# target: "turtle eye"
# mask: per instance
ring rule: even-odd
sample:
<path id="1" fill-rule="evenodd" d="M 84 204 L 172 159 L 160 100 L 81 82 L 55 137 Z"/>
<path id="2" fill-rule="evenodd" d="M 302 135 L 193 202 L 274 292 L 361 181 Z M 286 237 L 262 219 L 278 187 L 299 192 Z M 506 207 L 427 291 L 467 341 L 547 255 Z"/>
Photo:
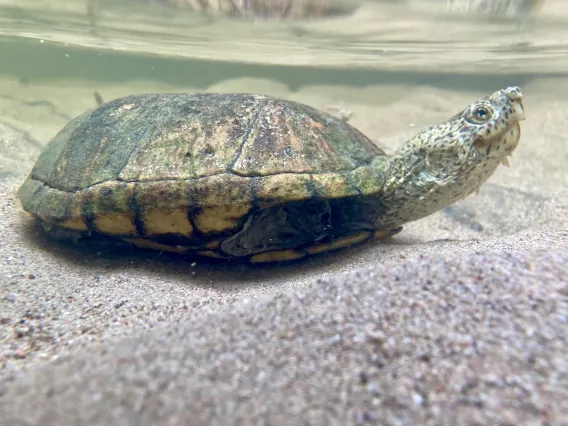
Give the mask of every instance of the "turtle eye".
<path id="1" fill-rule="evenodd" d="M 483 105 L 479 105 L 474 108 L 471 113 L 469 117 L 469 121 L 475 124 L 482 124 L 487 122 L 491 119 L 493 115 L 493 111 L 490 107 Z"/>

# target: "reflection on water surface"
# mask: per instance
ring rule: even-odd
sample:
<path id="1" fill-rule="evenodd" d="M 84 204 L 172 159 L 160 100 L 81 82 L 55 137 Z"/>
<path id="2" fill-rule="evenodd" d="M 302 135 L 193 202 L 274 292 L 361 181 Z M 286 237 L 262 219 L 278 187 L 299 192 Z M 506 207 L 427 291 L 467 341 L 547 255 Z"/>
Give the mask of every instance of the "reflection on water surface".
<path id="1" fill-rule="evenodd" d="M 513 17 L 506 13 L 484 13 L 481 6 L 468 13 L 460 11 L 464 5 L 471 8 L 482 0 L 426 0 L 352 2 L 355 9 L 345 15 L 319 19 L 279 20 L 240 20 L 164 5 L 162 1 L 108 0 L 71 1 L 59 0 L 39 3 L 33 0 L 12 1 L 0 6 L 3 37 L 21 36 L 26 38 L 99 49 L 173 57 L 281 65 L 303 65 L 315 67 L 360 67 L 441 71 L 440 67 L 457 72 L 487 72 L 489 67 L 494 67 L 491 72 L 561 71 L 558 53 L 566 53 L 566 37 L 568 33 L 566 5 L 560 0 L 539 1 L 534 9 L 521 8 Z M 515 0 L 492 0 L 492 4 L 504 2 L 508 4 Z M 518 0 L 512 4 L 523 5 L 528 0 Z M 303 0 L 314 2 L 323 0 Z"/>

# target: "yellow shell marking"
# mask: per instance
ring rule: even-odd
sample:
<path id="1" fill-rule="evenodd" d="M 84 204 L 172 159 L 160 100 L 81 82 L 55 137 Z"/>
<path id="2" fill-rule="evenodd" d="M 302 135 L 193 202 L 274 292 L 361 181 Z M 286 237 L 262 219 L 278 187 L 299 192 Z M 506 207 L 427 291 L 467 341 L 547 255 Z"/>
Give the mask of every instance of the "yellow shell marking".
<path id="1" fill-rule="evenodd" d="M 374 241 L 375 240 L 381 240 L 387 238 L 391 235 L 391 231 L 387 230 L 376 230 L 373 236 Z"/>
<path id="2" fill-rule="evenodd" d="M 66 220 L 60 223 L 59 226 L 66 228 L 83 231 L 87 231 L 88 229 L 87 225 L 82 217 L 73 217 L 71 218 Z"/>
<path id="3" fill-rule="evenodd" d="M 98 216 L 94 219 L 94 223 L 97 229 L 102 232 L 113 235 L 136 235 L 137 233 L 136 227 L 134 221 L 134 215 L 130 213 L 112 213 Z"/>
<path id="4" fill-rule="evenodd" d="M 147 235 L 176 234 L 180 234 L 189 237 L 193 232 L 193 227 L 189 221 L 186 208 L 179 208 L 181 209 L 167 210 L 155 209 L 145 213 L 142 216 L 142 220 L 144 224 L 144 229 Z"/>
<path id="5" fill-rule="evenodd" d="M 253 263 L 275 262 L 278 261 L 288 261 L 298 259 L 306 256 L 306 253 L 294 250 L 282 250 L 280 251 L 275 251 L 260 253 L 252 256 L 249 260 Z"/>
<path id="6" fill-rule="evenodd" d="M 244 215 L 248 213 L 250 209 L 250 205 L 232 205 L 228 206 L 223 206 L 207 207 L 200 210 L 193 218 L 194 223 L 199 230 L 204 233 L 220 232 L 232 229 L 236 227 L 239 221 Z"/>
<path id="7" fill-rule="evenodd" d="M 211 249 L 219 248 L 221 243 L 221 241 L 219 240 L 214 240 L 216 241 L 212 241 L 206 244 L 205 247 Z"/>
<path id="8" fill-rule="evenodd" d="M 181 246 L 171 246 L 158 243 L 153 241 L 142 239 L 127 239 L 125 240 L 141 248 L 148 249 L 163 251 L 167 252 L 182 253 L 189 251 L 192 248 Z"/>
<path id="9" fill-rule="evenodd" d="M 378 230 L 374 232 L 373 239 L 376 240 L 382 240 L 397 234 L 402 231 L 402 227 L 398 227 L 400 228 L 396 228 L 389 230 Z"/>
<path id="10" fill-rule="evenodd" d="M 372 235 L 368 232 L 362 232 L 334 240 L 331 244 L 321 244 L 306 248 L 306 252 L 310 254 L 318 254 L 323 252 L 336 250 L 358 244 L 368 239 Z"/>
<path id="11" fill-rule="evenodd" d="M 197 251 L 197 254 L 205 257 L 214 258 L 224 259 L 226 258 L 222 256 L 215 252 L 210 250 L 205 250 L 207 251 Z"/>

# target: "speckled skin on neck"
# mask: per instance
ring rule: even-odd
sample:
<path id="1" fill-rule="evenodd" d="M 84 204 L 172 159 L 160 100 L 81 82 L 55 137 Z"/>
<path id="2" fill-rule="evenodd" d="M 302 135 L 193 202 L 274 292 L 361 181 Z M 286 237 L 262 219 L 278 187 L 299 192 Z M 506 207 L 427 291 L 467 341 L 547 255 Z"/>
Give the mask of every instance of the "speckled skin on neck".
<path id="1" fill-rule="evenodd" d="M 507 159 L 517 146 L 521 134 L 519 121 L 524 120 L 524 111 L 522 103 L 522 95 L 518 87 L 511 87 L 494 93 L 475 102 L 446 122 L 429 128 L 420 133 L 404 145 L 393 155 L 383 190 L 385 205 L 388 209 L 385 215 L 380 218 L 380 228 L 391 229 L 404 223 L 422 218 L 479 190 L 480 186 L 488 179 L 500 164 L 508 165 Z"/>

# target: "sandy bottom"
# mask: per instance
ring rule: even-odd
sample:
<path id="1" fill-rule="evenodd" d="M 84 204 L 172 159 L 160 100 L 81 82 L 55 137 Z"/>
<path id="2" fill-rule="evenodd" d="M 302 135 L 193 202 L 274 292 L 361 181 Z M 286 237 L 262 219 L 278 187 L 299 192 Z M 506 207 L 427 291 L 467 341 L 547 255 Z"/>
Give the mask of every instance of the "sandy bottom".
<path id="1" fill-rule="evenodd" d="M 527 114 L 522 140 L 509 168 L 501 167 L 479 194 L 407 227 L 395 238 L 295 263 L 260 267 L 89 244 L 68 245 L 51 240 L 21 211 L 14 195 L 44 143 L 71 117 L 93 106 L 92 90 L 83 82 L 66 82 L 65 88 L 0 82 L 0 424 L 102 424 L 106 425 L 203 424 L 351 424 L 568 424 L 568 267 L 568 172 L 568 104 L 560 92 L 567 82 L 536 83 L 524 88 Z M 313 86 L 295 94 L 272 82 L 238 80 L 211 87 L 209 91 L 251 90 L 302 101 L 319 108 L 341 102 L 355 113 L 351 122 L 389 151 L 423 127 L 447 118 L 485 93 L 457 93 L 430 88 L 370 87 L 359 102 L 355 90 Z M 125 87 L 96 87 L 106 99 L 133 92 L 191 90 L 138 83 Z"/>

